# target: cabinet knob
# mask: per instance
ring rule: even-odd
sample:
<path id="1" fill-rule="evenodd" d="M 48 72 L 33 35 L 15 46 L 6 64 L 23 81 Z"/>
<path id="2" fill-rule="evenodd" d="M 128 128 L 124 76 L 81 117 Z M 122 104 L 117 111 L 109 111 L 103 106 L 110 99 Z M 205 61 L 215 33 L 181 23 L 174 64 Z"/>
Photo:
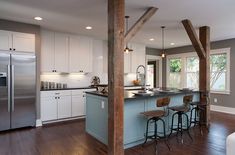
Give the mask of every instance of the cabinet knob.
<path id="1" fill-rule="evenodd" d="M 54 98 L 57 99 L 57 97 Z"/>
<path id="2" fill-rule="evenodd" d="M 82 73 L 84 71 L 82 70 L 78 71 Z"/>
<path id="3" fill-rule="evenodd" d="M 9 49 L 12 50 L 12 48 Z"/>
<path id="4" fill-rule="evenodd" d="M 12 50 L 15 51 L 15 49 Z"/>

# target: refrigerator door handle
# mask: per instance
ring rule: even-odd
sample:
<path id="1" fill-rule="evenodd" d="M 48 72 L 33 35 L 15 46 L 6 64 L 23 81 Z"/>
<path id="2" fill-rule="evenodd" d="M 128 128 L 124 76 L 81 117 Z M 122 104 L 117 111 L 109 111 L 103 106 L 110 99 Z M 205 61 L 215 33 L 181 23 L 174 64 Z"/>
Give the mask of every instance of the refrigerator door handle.
<path id="1" fill-rule="evenodd" d="M 10 109 L 11 105 L 10 107 L 11 101 L 11 84 L 10 71 L 11 70 L 10 65 L 7 65 L 7 82 L 8 96 L 8 112 L 10 112 Z"/>
<path id="2" fill-rule="evenodd" d="M 15 81 L 14 77 L 15 79 L 14 75 L 15 71 L 14 70 L 14 65 L 11 65 L 11 73 L 12 71 L 11 76 L 11 96 L 12 108 L 12 112 L 14 112 L 14 79 Z"/>

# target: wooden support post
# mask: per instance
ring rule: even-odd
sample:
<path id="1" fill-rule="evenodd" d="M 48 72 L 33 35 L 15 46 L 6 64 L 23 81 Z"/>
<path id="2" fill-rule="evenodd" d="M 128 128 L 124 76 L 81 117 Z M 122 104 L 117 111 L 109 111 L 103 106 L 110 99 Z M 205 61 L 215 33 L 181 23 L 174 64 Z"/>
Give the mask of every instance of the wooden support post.
<path id="1" fill-rule="evenodd" d="M 127 32 L 125 35 L 125 39 L 124 41 L 125 43 L 130 41 L 143 26 L 156 12 L 158 9 L 159 8 L 151 7 L 139 18 L 139 19 Z"/>
<path id="2" fill-rule="evenodd" d="M 210 120 L 210 100 L 207 101 L 207 99 L 210 99 L 210 61 L 210 28 L 206 26 L 199 28 L 199 35 L 200 41 L 204 49 L 205 53 L 205 58 L 200 58 L 199 61 L 199 88 L 201 92 L 205 92 L 200 96 L 200 101 L 209 103 L 206 109 L 206 117 L 204 121 L 206 122 L 207 126 L 209 126 Z"/>
<path id="3" fill-rule="evenodd" d="M 124 155 L 123 140 L 123 119 L 124 97 L 124 50 L 124 15 L 125 7 L 124 0 L 108 0 L 108 155 Z"/>
<path id="4" fill-rule="evenodd" d="M 192 44 L 196 51 L 199 57 L 199 88 L 200 92 L 202 92 L 200 96 L 200 101 L 205 103 L 206 101 L 208 105 L 206 108 L 206 115 L 205 113 L 206 118 L 204 118 L 204 119 L 208 127 L 210 123 L 210 28 L 206 26 L 202 27 L 199 28 L 199 40 L 194 28 L 193 27 L 191 21 L 190 22 L 187 18 L 186 20 L 183 20 L 182 22 L 192 43 Z"/>

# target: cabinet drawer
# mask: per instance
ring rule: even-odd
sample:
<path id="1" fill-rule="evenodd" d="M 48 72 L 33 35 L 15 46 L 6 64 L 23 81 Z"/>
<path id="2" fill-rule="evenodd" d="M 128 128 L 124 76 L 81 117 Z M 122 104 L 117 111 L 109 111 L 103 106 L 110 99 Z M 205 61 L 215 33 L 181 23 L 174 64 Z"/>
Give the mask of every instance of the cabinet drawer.
<path id="1" fill-rule="evenodd" d="M 58 90 L 56 91 L 41 91 L 41 98 L 45 97 L 56 96 L 70 96 L 71 95 L 71 91 L 69 90 Z"/>

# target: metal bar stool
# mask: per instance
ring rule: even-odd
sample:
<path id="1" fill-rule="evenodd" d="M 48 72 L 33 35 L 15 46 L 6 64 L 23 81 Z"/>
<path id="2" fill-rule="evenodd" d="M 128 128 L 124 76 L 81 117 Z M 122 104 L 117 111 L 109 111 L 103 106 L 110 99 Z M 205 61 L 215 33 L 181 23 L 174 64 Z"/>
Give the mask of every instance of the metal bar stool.
<path id="1" fill-rule="evenodd" d="M 167 141 L 168 141 L 166 134 L 165 127 L 165 122 L 162 118 L 162 117 L 166 117 L 169 113 L 167 112 L 168 108 L 167 108 L 170 102 L 170 98 L 169 97 L 165 97 L 165 98 L 158 99 L 156 103 L 156 107 L 161 107 L 164 109 L 160 110 L 153 110 L 140 113 L 148 118 L 147 122 L 145 138 L 145 142 L 142 144 L 145 144 L 146 143 L 148 139 L 154 139 L 157 143 L 157 139 L 161 139 L 164 138 L 165 140 L 165 142 L 169 150 L 170 150 L 170 147 Z M 161 121 L 163 125 L 163 136 L 159 136 L 157 130 L 157 122 L 160 121 Z M 149 135 L 149 123 L 152 122 L 154 123 L 154 133 L 153 135 Z"/>
<path id="2" fill-rule="evenodd" d="M 182 139 L 183 131 L 187 131 L 187 133 L 191 140 L 193 140 L 193 139 L 189 131 L 189 119 L 187 113 L 188 112 L 190 111 L 190 103 L 191 103 L 193 99 L 193 95 L 187 95 L 183 97 L 183 105 L 179 106 L 175 106 L 169 107 L 169 109 L 175 112 L 172 116 L 171 133 L 170 131 L 169 138 L 173 132 L 173 131 L 177 131 L 177 137 L 179 132 L 180 132 L 181 138 L 181 143 L 183 143 L 183 137 Z M 176 115 L 178 115 L 178 119 L 177 128 L 174 128 L 174 119 Z M 187 124 L 186 123 L 186 128 L 183 128 L 183 116 L 185 116 Z"/>
<path id="3" fill-rule="evenodd" d="M 208 131 L 209 131 L 207 127 L 207 124 L 203 122 L 203 118 L 205 118 L 205 112 L 207 104 L 209 101 L 209 99 L 207 95 L 206 97 L 206 102 L 200 102 L 202 101 L 195 102 L 191 102 L 190 104 L 192 107 L 190 117 L 190 127 L 191 127 L 193 123 L 195 125 L 193 126 L 199 125 L 200 131 L 201 135 L 202 133 L 202 128 L 200 127 L 205 126 L 207 130 Z M 193 112 L 194 114 L 194 119 L 193 116 Z"/>

